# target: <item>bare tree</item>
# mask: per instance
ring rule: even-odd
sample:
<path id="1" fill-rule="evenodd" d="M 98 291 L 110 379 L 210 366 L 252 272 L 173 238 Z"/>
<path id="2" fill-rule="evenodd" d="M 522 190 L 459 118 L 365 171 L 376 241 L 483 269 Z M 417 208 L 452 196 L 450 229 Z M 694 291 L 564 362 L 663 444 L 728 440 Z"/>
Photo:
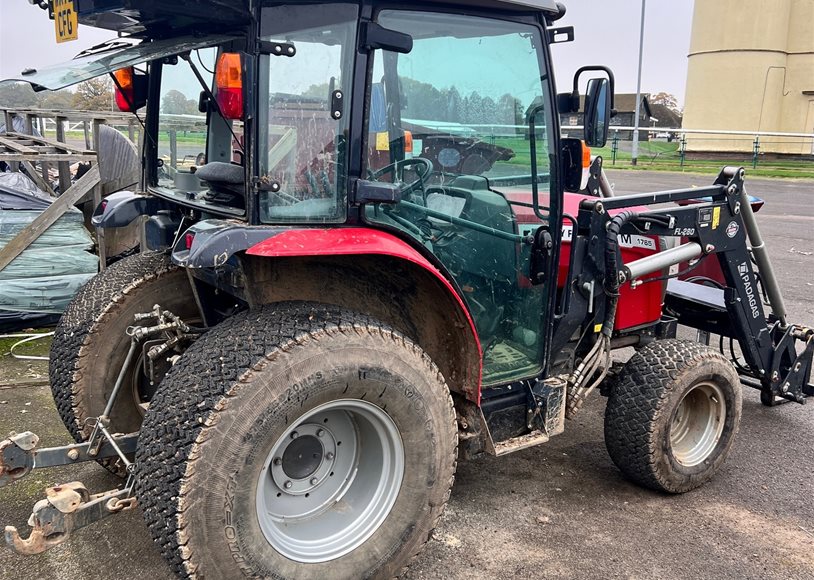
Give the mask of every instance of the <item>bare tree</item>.
<path id="1" fill-rule="evenodd" d="M 78 85 L 73 97 L 73 107 L 80 110 L 90 110 L 107 111 L 112 110 L 113 106 L 112 100 L 113 96 L 112 86 L 112 82 L 103 77 L 99 77 L 84 82 Z"/>
<path id="2" fill-rule="evenodd" d="M 683 109 L 679 106 L 677 98 L 672 94 L 664 92 L 660 92 L 651 96 L 649 99 L 650 104 L 656 104 L 664 106 L 679 116 L 683 116 Z"/>

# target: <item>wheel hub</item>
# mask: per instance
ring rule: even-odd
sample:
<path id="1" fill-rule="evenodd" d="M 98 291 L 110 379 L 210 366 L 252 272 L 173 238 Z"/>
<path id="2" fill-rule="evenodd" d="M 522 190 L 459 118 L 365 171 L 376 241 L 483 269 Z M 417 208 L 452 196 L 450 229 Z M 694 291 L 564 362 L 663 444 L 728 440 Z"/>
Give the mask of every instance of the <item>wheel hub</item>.
<path id="1" fill-rule="evenodd" d="M 404 472 L 404 448 L 398 428 L 388 414 L 377 406 L 365 401 L 348 399 L 324 404 L 299 418 L 275 442 L 260 474 L 257 492 L 256 507 L 259 524 L 267 540 L 279 552 L 290 559 L 301 562 L 325 562 L 347 554 L 369 538 L 385 520 L 398 496 Z"/>
<path id="2" fill-rule="evenodd" d="M 687 467 L 691 467 L 706 461 L 716 448 L 723 432 L 727 409 L 722 390 L 717 385 L 707 382 L 697 384 L 686 393 L 676 409 L 670 429 L 670 443 L 673 456 L 681 464 Z"/>
<path id="3" fill-rule="evenodd" d="M 270 473 L 275 485 L 286 495 L 300 495 L 308 493 L 318 486 L 333 472 L 336 461 L 336 440 L 330 429 L 315 423 L 300 425 L 288 434 L 288 438 L 282 440 L 276 456 L 272 459 Z"/>

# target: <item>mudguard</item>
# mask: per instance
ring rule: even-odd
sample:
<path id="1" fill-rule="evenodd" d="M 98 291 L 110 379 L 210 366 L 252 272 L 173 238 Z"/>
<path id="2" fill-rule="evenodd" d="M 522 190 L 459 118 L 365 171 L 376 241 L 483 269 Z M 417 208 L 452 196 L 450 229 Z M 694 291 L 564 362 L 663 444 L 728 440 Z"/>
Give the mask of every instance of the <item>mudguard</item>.
<path id="1" fill-rule="evenodd" d="M 107 196 L 96 208 L 91 220 L 94 227 L 99 228 L 116 228 L 126 226 L 142 215 L 155 215 L 158 211 L 166 209 L 176 209 L 177 206 L 154 196 L 140 195 L 130 191 L 120 191 Z"/>
<path id="2" fill-rule="evenodd" d="M 467 396 L 479 403 L 480 389 L 480 370 L 481 347 L 474 321 L 464 301 L 448 278 L 433 264 L 416 249 L 392 234 L 367 227 L 329 228 L 313 228 L 266 226 L 249 226 L 224 220 L 206 220 L 195 224 L 180 236 L 172 254 L 172 260 L 179 266 L 195 269 L 224 267 L 235 254 L 242 252 L 249 256 L 272 258 L 289 258 L 296 257 L 373 255 L 386 256 L 411 263 L 428 273 L 436 280 L 450 297 L 469 330 L 471 343 L 477 351 L 478 367 L 474 373 L 477 378 L 477 387 L 466 391 Z"/>

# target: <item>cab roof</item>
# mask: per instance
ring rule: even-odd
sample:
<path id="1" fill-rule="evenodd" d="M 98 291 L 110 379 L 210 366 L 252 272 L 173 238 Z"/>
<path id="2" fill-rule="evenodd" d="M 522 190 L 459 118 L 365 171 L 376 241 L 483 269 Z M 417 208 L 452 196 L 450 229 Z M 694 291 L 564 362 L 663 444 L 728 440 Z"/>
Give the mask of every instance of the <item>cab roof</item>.
<path id="1" fill-rule="evenodd" d="M 252 7 L 259 3 L 255 0 L 75 0 L 79 22 L 85 25 L 137 36 L 159 38 L 196 30 L 216 29 L 222 31 L 226 28 L 241 27 L 250 21 Z M 540 11 L 549 13 L 553 18 L 565 10 L 554 0 L 425 0 L 427 4 L 460 5 L 500 11 Z M 260 5 L 315 3 L 314 0 L 261 0 Z"/>

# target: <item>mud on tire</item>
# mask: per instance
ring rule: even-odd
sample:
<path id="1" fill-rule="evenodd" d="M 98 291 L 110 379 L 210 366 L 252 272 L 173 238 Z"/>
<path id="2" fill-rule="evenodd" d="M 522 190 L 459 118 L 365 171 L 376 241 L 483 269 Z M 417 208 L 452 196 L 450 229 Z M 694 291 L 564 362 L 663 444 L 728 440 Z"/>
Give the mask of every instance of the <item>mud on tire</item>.
<path id="1" fill-rule="evenodd" d="M 456 467 L 457 431 L 451 396 L 436 366 L 418 346 L 394 330 L 370 318 L 336 307 L 297 302 L 271 305 L 233 316 L 196 342 L 166 376 L 147 413 L 138 444 L 136 492 L 151 535 L 176 573 L 183 577 L 228 578 L 240 576 L 286 578 L 391 578 L 399 575 L 428 540 L 447 501 Z M 379 430 L 396 429 L 398 440 L 381 436 L 404 454 L 402 480 L 378 523 L 370 521 L 366 532 L 340 546 L 329 546 L 325 534 L 345 537 L 342 521 L 363 522 L 341 514 L 377 510 L 354 504 L 361 496 L 353 488 L 367 484 L 364 475 L 397 461 L 394 452 L 383 453 L 369 434 L 377 421 Z M 322 485 L 347 476 L 346 491 L 321 506 L 314 499 Z M 309 518 L 318 525 L 306 527 L 295 515 L 279 526 L 272 512 L 307 509 L 315 508 Z M 335 549 L 330 561 L 299 546 L 299 529 L 307 542 Z M 355 422 L 356 444 L 340 434 L 343 413 Z M 339 467 L 344 452 L 356 452 L 357 476 Z M 371 495 L 388 495 L 387 485 L 375 486 Z M 289 461 L 297 457 L 316 460 L 310 465 Z M 291 441 L 312 438 L 296 451 Z M 336 462 L 329 472 L 323 468 L 326 457 Z M 302 450 L 317 445 L 314 455 Z M 370 452 L 375 461 L 363 465 Z"/>
<path id="2" fill-rule="evenodd" d="M 83 442 L 89 435 L 91 430 L 84 420 L 101 414 L 129 348 L 129 340 L 124 330 L 133 324 L 133 313 L 149 311 L 157 302 L 186 319 L 198 317 L 198 312 L 190 291 L 186 273 L 172 264 L 165 253 L 142 253 L 122 259 L 91 279 L 75 296 L 63 314 L 55 331 L 50 353 L 49 376 L 53 397 L 62 420 L 76 442 Z M 144 413 L 134 398 L 132 376 L 127 376 L 111 416 L 111 432 L 133 432 L 139 429 Z M 120 467 L 109 460 L 100 460 L 102 464 L 115 473 L 124 474 Z"/>
<path id="3" fill-rule="evenodd" d="M 656 341 L 640 349 L 625 366 L 616 381 L 607 404 L 604 424 L 606 447 L 614 463 L 631 480 L 645 487 L 671 493 L 682 493 L 695 488 L 710 480 L 726 459 L 738 429 L 741 415 L 742 396 L 739 378 L 732 364 L 718 352 L 694 342 L 670 339 Z"/>

